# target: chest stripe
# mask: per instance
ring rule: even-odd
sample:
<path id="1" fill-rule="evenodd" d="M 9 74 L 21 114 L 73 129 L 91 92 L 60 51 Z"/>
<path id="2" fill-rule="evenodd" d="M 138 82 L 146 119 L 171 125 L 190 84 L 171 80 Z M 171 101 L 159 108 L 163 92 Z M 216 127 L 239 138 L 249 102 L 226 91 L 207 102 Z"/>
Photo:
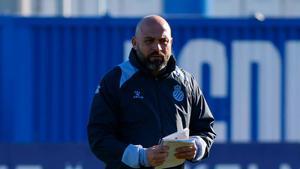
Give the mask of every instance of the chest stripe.
<path id="1" fill-rule="evenodd" d="M 118 65 L 121 69 L 121 73 L 122 71 L 119 85 L 120 89 L 124 83 L 128 80 L 137 72 L 137 68 L 136 68 L 128 61 L 124 62 L 122 64 Z"/>

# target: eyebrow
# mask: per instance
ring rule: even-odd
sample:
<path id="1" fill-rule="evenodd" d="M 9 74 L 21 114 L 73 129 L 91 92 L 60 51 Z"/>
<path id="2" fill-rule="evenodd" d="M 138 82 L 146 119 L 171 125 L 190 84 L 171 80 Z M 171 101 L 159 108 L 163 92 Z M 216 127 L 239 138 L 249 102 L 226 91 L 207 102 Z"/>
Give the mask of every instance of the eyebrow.
<path id="1" fill-rule="evenodd" d="M 157 39 L 155 37 L 149 36 L 145 36 L 144 39 Z M 166 36 L 162 36 L 164 37 L 160 37 L 159 39 L 170 39 Z"/>
<path id="2" fill-rule="evenodd" d="M 155 39 L 155 38 L 150 36 L 146 36 L 146 37 L 143 38 L 145 39 Z"/>

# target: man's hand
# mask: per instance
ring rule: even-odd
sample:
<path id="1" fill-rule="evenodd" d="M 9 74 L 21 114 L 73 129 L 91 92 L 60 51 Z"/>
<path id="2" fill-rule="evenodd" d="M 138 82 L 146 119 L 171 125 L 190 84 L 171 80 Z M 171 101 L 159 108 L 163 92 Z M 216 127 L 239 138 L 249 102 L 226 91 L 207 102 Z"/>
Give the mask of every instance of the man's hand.
<path id="1" fill-rule="evenodd" d="M 195 158 L 197 151 L 196 145 L 194 143 L 192 146 L 188 146 L 180 147 L 176 149 L 176 153 L 175 154 L 176 158 L 180 159 L 193 160 Z"/>
<path id="2" fill-rule="evenodd" d="M 168 146 L 160 145 L 156 145 L 154 146 L 153 146 L 147 149 L 147 157 L 149 164 L 153 167 L 155 167 L 163 164 L 163 163 L 167 157 L 168 155 L 168 148 L 169 150 Z"/>

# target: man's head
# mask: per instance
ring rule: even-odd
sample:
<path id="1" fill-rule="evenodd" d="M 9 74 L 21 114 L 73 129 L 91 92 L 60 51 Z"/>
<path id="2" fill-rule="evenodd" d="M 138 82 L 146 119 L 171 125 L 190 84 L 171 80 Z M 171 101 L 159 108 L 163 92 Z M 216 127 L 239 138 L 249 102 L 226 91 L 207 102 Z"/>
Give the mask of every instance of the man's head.
<path id="1" fill-rule="evenodd" d="M 137 52 L 139 58 L 147 67 L 149 69 L 154 73 L 158 72 L 166 66 L 172 52 L 172 43 L 171 30 L 169 25 L 166 20 L 159 16 L 155 15 L 150 15 L 143 18 L 137 25 L 135 35 L 132 39 L 132 43 L 133 47 Z"/>

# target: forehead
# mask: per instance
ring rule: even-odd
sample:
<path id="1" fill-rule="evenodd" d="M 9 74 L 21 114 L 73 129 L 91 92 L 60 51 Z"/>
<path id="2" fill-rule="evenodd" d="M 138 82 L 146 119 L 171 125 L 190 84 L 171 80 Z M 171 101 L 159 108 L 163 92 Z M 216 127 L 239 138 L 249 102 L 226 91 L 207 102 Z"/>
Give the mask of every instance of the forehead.
<path id="1" fill-rule="evenodd" d="M 142 38 L 149 37 L 158 38 L 167 37 L 167 38 L 171 37 L 171 34 L 170 29 L 167 24 L 162 25 L 152 24 L 144 24 L 142 27 L 141 25 L 140 34 Z"/>

